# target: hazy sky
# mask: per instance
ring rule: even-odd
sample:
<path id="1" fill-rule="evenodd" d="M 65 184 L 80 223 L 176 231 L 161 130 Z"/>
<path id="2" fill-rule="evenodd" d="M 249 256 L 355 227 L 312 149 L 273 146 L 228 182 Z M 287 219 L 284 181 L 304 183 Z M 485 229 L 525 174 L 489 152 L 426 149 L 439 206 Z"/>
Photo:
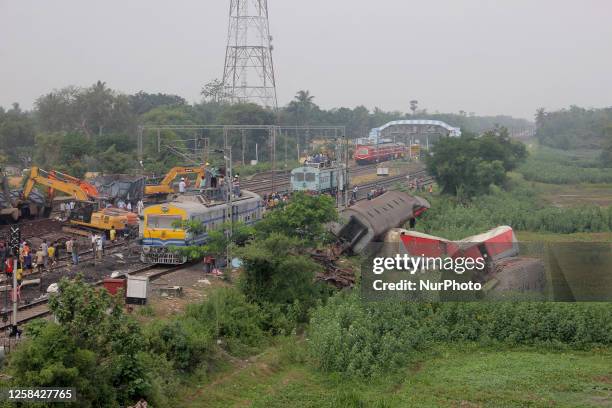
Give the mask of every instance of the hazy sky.
<path id="1" fill-rule="evenodd" d="M 279 104 L 287 104 L 298 89 L 309 89 L 322 107 L 362 105 L 407 111 L 410 99 L 416 99 L 430 111 L 455 112 L 462 110 L 479 114 L 510 114 L 531 119 L 536 108 L 543 106 L 551 110 L 574 104 L 590 107 L 612 106 L 612 0 L 427 0 L 269 0 Z M 0 0 L 0 107 L 16 101 L 28 109 L 39 95 L 67 85 L 89 86 L 99 79 L 122 92 L 146 91 L 176 93 L 192 101 L 198 100 L 200 88 L 205 82 L 222 76 L 227 28 L 228 0 Z"/>

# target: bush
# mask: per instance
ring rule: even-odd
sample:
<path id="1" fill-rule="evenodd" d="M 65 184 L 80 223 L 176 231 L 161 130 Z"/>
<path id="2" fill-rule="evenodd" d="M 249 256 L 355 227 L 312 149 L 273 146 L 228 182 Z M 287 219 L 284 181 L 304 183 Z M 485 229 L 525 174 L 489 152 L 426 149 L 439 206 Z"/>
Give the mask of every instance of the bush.
<path id="1" fill-rule="evenodd" d="M 521 303 L 441 303 L 437 304 L 390 301 L 371 303 L 360 300 L 356 293 L 335 295 L 327 304 L 314 311 L 309 332 L 309 354 L 317 366 L 324 371 L 338 372 L 350 377 L 371 378 L 404 366 L 411 356 L 411 352 L 441 342 L 458 342 L 471 341 L 489 344 L 493 342 L 509 345 L 533 345 L 570 346 L 580 348 L 612 344 L 612 303 L 586 303 L 582 304 L 525 302 Z"/>
<path id="2" fill-rule="evenodd" d="M 265 338 L 265 334 L 262 328 L 263 324 L 263 314 L 258 305 L 249 303 L 244 295 L 234 288 L 220 288 L 211 295 L 207 301 L 196 305 L 189 305 L 186 312 L 186 318 L 194 320 L 209 327 L 214 338 L 224 339 L 224 345 L 229 353 L 243 355 L 262 345 Z"/>
<path id="3" fill-rule="evenodd" d="M 505 192 L 498 189 L 469 203 L 461 203 L 451 198 L 445 197 L 433 197 L 431 201 L 432 207 L 417 221 L 417 229 L 430 234 L 442 236 L 449 239 L 460 239 L 470 235 L 477 234 L 499 225 L 510 225 L 516 230 L 559 233 L 594 232 L 606 232 L 612 230 L 612 207 L 605 208 L 597 207 L 555 208 L 551 207 L 541 208 L 537 201 L 535 192 L 523 183 L 513 187 L 511 191 Z"/>
<path id="4" fill-rule="evenodd" d="M 148 346 L 149 350 L 154 354 L 163 356 L 172 364 L 175 369 L 186 371 L 191 371 L 202 363 L 210 353 L 213 347 L 213 337 L 210 328 L 193 318 L 182 318 L 164 322 L 155 321 L 150 327 L 147 334 Z"/>

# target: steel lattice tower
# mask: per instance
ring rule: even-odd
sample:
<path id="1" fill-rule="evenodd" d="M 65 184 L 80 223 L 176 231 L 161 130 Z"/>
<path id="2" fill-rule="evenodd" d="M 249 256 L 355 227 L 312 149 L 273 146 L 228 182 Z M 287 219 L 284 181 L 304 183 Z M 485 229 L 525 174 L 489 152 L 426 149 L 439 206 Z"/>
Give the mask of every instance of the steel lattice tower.
<path id="1" fill-rule="evenodd" d="M 223 79 L 224 95 L 230 102 L 252 102 L 276 109 L 277 101 L 274 71 L 272 55 L 272 38 L 269 31 L 269 26 L 267 0 L 230 0 L 229 26 Z"/>

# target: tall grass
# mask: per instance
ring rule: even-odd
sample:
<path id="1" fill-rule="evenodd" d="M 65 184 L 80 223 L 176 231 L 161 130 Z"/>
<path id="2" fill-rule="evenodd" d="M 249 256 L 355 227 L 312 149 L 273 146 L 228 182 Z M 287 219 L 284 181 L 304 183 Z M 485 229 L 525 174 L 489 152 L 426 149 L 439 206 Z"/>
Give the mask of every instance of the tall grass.
<path id="1" fill-rule="evenodd" d="M 587 151 L 577 152 L 570 152 L 544 147 L 538 147 L 518 169 L 527 180 L 555 184 L 601 183 L 612 183 L 612 168 L 600 168 L 597 160 L 594 156 L 594 152 Z"/>
<path id="2" fill-rule="evenodd" d="M 489 195 L 479 197 L 466 204 L 447 197 L 433 197 L 431 207 L 417 223 L 417 230 L 430 234 L 442 236 L 449 239 L 460 239 L 500 225 L 509 225 L 517 230 L 558 233 L 567 234 L 581 232 L 605 232 L 612 231 L 612 207 L 605 208 L 594 206 L 570 208 L 542 207 L 538 201 L 536 192 L 525 183 L 518 183 L 509 191 L 503 191 L 495 187 Z"/>
<path id="3" fill-rule="evenodd" d="M 350 377 L 367 378 L 383 375 L 404 366 L 413 354 L 437 343 L 466 342 L 478 342 L 484 344 L 552 346 L 558 348 L 590 348 L 594 346 L 612 344 L 612 303 L 586 303 L 582 304 L 560 303 L 514 302 L 488 303 L 465 302 L 433 304 L 395 301 L 373 302 L 363 301 L 355 290 L 352 294 L 340 293 L 330 299 L 328 303 L 314 311 L 309 332 L 309 352 L 315 363 L 323 371 L 338 372 Z"/>

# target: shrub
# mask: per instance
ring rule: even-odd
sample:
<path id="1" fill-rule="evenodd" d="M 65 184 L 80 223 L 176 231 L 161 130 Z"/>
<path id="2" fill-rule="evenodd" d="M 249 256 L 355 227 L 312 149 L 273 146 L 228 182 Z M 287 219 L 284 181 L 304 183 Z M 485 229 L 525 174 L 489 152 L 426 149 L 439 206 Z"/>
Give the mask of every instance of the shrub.
<path id="1" fill-rule="evenodd" d="M 191 371 L 202 363 L 210 353 L 213 347 L 213 337 L 210 328 L 193 318 L 184 318 L 176 319 L 166 322 L 155 321 L 148 329 L 147 337 L 149 350 L 155 354 L 164 356 L 177 370 Z"/>
<path id="2" fill-rule="evenodd" d="M 562 303 L 514 302 L 492 303 L 414 303 L 397 301 L 367 302 L 360 300 L 356 293 L 335 295 L 327 304 L 314 311 L 309 334 L 309 354 L 317 366 L 324 371 L 338 372 L 351 377 L 369 378 L 383 374 L 405 365 L 414 350 L 418 350 L 437 342 L 460 342 L 469 341 L 487 344 L 493 342 L 511 345 L 534 345 L 570 346 L 580 348 L 612 344 L 612 303 L 586 303 L 582 304 Z"/>
<path id="3" fill-rule="evenodd" d="M 612 207 L 605 208 L 601 207 L 552 208 L 552 207 L 541 208 L 537 202 L 535 192 L 523 184 L 519 184 L 510 191 L 505 192 L 498 189 L 469 203 L 461 203 L 451 198 L 445 197 L 435 197 L 431 198 L 432 206 L 417 222 L 417 229 L 430 234 L 439 235 L 449 239 L 460 239 L 470 235 L 482 232 L 499 225 L 509 225 L 518 230 L 559 233 L 594 232 L 606 232 L 612 230 Z"/>
<path id="4" fill-rule="evenodd" d="M 262 329 L 263 323 L 263 315 L 259 306 L 248 302 L 245 296 L 234 288 L 220 288 L 211 295 L 207 301 L 196 305 L 189 305 L 185 316 L 209 327 L 214 338 L 222 338 L 229 353 L 244 354 L 261 345 L 266 336 Z"/>

